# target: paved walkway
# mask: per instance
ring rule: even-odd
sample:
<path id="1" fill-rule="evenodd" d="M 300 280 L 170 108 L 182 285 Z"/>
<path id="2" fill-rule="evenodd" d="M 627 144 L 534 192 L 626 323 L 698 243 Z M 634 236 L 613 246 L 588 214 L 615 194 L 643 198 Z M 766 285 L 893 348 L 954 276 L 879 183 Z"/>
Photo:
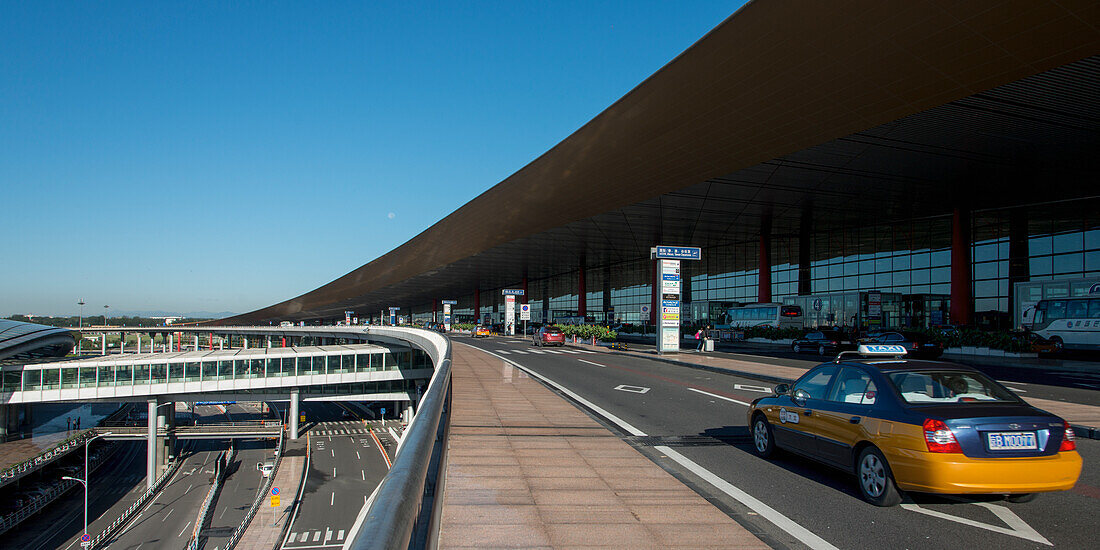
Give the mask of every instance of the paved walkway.
<path id="1" fill-rule="evenodd" d="M 31 437 L 0 443 L 0 471 L 40 455 L 51 448 L 71 437 L 75 437 L 85 430 L 73 430 L 69 431 L 37 435 Z"/>
<path id="2" fill-rule="evenodd" d="M 778 365 L 730 358 L 715 354 L 691 352 L 658 356 L 653 351 L 627 351 L 611 350 L 605 347 L 582 344 L 569 344 L 578 347 L 607 353 L 636 356 L 686 366 L 699 366 L 774 382 L 791 382 L 806 372 L 808 368 Z M 1079 436 L 1100 439 L 1100 406 L 1026 397 L 1026 401 L 1036 407 L 1058 415 L 1070 422 Z"/>
<path id="3" fill-rule="evenodd" d="M 439 548 L 768 548 L 765 544 L 732 519 L 578 409 L 508 363 L 464 345 L 453 346 L 453 399 Z"/>
<path id="4" fill-rule="evenodd" d="M 296 440 L 286 442 L 283 458 L 277 471 L 272 486 L 280 488 L 280 506 L 274 507 L 274 513 L 270 504 L 270 496 L 266 497 L 263 503 L 241 537 L 235 548 L 243 550 L 270 550 L 281 542 L 284 527 L 297 497 L 300 483 L 306 463 L 306 454 L 308 450 L 307 438 L 303 437 Z"/>

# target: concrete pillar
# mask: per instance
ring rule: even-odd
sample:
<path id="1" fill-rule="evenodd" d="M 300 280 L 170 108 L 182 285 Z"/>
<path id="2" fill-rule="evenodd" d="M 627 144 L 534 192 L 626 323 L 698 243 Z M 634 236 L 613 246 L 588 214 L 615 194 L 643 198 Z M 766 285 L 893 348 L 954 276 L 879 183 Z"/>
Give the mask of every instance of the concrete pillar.
<path id="1" fill-rule="evenodd" d="M 124 333 L 120 333 L 120 355 L 125 353 L 125 341 L 126 333 L 122 332 Z"/>
<path id="2" fill-rule="evenodd" d="M 291 390 L 289 405 L 289 439 L 294 440 L 298 439 L 299 421 L 299 391 L 296 387 Z"/>
<path id="3" fill-rule="evenodd" d="M 219 339 L 219 343 L 218 346 L 219 350 L 224 350 L 225 338 L 223 337 Z"/>
<path id="4" fill-rule="evenodd" d="M 771 222 L 770 217 L 765 217 L 762 222 L 759 242 L 758 265 L 758 296 L 757 301 L 764 303 L 772 301 L 771 288 L 771 258 L 770 254 L 771 244 Z"/>
<path id="5" fill-rule="evenodd" d="M 166 410 L 168 407 L 158 402 L 158 405 L 163 405 L 156 408 L 156 428 L 158 434 L 154 443 L 156 456 L 156 474 L 159 475 L 163 470 L 163 466 L 166 464 L 167 450 L 165 438 L 159 434 L 168 430 L 168 419 L 166 415 Z"/>
<path id="6" fill-rule="evenodd" d="M 272 348 L 272 339 L 270 335 L 269 334 L 266 338 L 266 347 L 268 348 Z"/>
<path id="7" fill-rule="evenodd" d="M 148 413 L 147 424 L 147 489 L 151 489 L 157 476 L 157 451 L 160 447 L 157 435 L 157 420 L 158 400 L 154 398 L 147 399 L 147 409 Z"/>
<path id="8" fill-rule="evenodd" d="M 166 353 L 168 351 L 174 350 L 174 334 L 169 333 L 168 336 Z"/>
<path id="9" fill-rule="evenodd" d="M 175 442 L 175 435 L 174 430 L 176 426 L 176 406 L 175 402 L 170 402 L 161 408 L 164 414 L 167 436 L 163 438 L 163 443 L 164 449 L 163 454 L 164 458 L 161 462 L 161 467 L 165 466 L 174 454 Z"/>
<path id="10" fill-rule="evenodd" d="M 249 339 L 248 335 L 243 335 L 242 338 L 242 343 L 243 349 L 248 349 L 249 347 Z"/>
<path id="11" fill-rule="evenodd" d="M 971 239 L 970 212 L 966 209 L 956 207 L 953 212 L 952 223 L 952 240 L 950 278 L 950 294 L 951 298 L 950 309 L 951 324 L 962 325 L 970 324 L 972 320 L 973 302 L 971 288 Z"/>
<path id="12" fill-rule="evenodd" d="M 198 334 L 194 334 L 194 351 L 199 351 L 199 338 Z"/>
<path id="13" fill-rule="evenodd" d="M 136 347 L 137 352 L 139 355 L 142 351 L 141 342 L 141 337 L 140 333 L 136 333 L 137 342 Z"/>
<path id="14" fill-rule="evenodd" d="M 102 347 L 102 355 L 106 356 L 107 352 L 107 344 L 106 339 L 107 335 L 106 333 L 102 333 L 102 339 L 101 343 Z"/>

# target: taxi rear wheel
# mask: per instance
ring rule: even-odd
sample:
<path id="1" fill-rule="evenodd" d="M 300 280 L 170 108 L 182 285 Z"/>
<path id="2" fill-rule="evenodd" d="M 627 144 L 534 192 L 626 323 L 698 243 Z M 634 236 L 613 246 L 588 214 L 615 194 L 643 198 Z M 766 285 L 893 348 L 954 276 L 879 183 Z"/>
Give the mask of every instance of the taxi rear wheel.
<path id="1" fill-rule="evenodd" d="M 795 353 L 800 353 L 801 349 L 800 345 L 798 344 L 794 344 L 792 348 L 792 351 Z"/>
<path id="2" fill-rule="evenodd" d="M 819 355 L 824 356 L 827 354 L 826 348 L 824 345 L 820 345 L 818 349 Z"/>
<path id="3" fill-rule="evenodd" d="M 763 458 L 767 458 L 771 456 L 775 449 L 774 440 L 771 428 L 764 416 L 759 414 L 754 418 L 752 427 L 753 443 L 753 449 L 756 454 Z"/>
<path id="4" fill-rule="evenodd" d="M 867 447 L 860 453 L 857 463 L 856 473 L 861 494 L 865 500 L 877 506 L 888 507 L 897 505 L 901 499 L 900 493 L 895 485 L 888 463 L 880 451 L 874 447 Z"/>

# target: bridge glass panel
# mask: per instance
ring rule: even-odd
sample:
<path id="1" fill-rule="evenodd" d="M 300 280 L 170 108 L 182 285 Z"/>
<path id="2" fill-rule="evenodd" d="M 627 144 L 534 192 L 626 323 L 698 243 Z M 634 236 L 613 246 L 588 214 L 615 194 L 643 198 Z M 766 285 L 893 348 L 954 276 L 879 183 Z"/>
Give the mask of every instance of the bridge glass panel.
<path id="1" fill-rule="evenodd" d="M 168 363 L 169 382 L 179 382 L 183 380 L 184 370 L 184 363 Z"/>
<path id="2" fill-rule="evenodd" d="M 42 389 L 56 389 L 60 388 L 60 369 L 56 368 L 42 369 Z"/>
<path id="3" fill-rule="evenodd" d="M 120 365 L 116 368 L 115 377 L 115 381 L 116 385 L 133 385 L 133 366 L 129 365 Z"/>
<path id="4" fill-rule="evenodd" d="M 100 366 L 98 370 L 98 386 L 111 386 L 115 385 L 115 378 L 114 376 L 115 366 Z"/>
<path id="5" fill-rule="evenodd" d="M 280 376 L 293 376 L 295 373 L 295 357 L 284 357 L 280 359 L 281 365 L 281 369 Z"/>
<path id="6" fill-rule="evenodd" d="M 23 385 L 24 391 L 36 390 L 41 389 L 42 383 L 42 371 L 38 370 L 25 370 L 23 373 Z"/>
<path id="7" fill-rule="evenodd" d="M 248 377 L 250 378 L 263 377 L 265 373 L 266 363 L 266 359 L 259 358 L 261 359 L 253 359 L 249 360 L 249 370 Z"/>
<path id="8" fill-rule="evenodd" d="M 248 376 L 248 365 L 247 360 L 234 360 L 232 370 L 234 379 L 242 379 Z"/>
<path id="9" fill-rule="evenodd" d="M 356 366 L 355 368 L 356 372 L 366 372 L 371 370 L 372 354 L 358 354 L 356 357 Z"/>
<path id="10" fill-rule="evenodd" d="M 299 366 L 301 366 L 303 362 L 307 364 L 305 374 L 318 374 L 323 373 L 324 365 L 323 358 L 315 357 L 299 357 Z"/>
<path id="11" fill-rule="evenodd" d="M 382 362 L 375 370 L 391 370 L 396 368 L 397 361 L 392 351 L 388 350 L 383 353 L 379 355 Z"/>
<path id="12" fill-rule="evenodd" d="M 217 375 L 214 379 L 221 380 L 232 379 L 233 371 L 232 361 L 228 360 L 223 360 L 221 361 L 217 361 Z"/>
<path id="13" fill-rule="evenodd" d="M 199 381 L 201 377 L 201 367 L 199 362 L 186 362 L 184 365 L 184 381 Z"/>
<path id="14" fill-rule="evenodd" d="M 412 369 L 412 353 L 411 349 L 406 351 L 399 351 L 396 353 L 394 355 L 397 361 L 396 369 Z"/>
<path id="15" fill-rule="evenodd" d="M 166 383 L 168 380 L 168 368 L 166 364 L 153 364 L 151 367 L 151 383 Z"/>
<path id="16" fill-rule="evenodd" d="M 0 391 L 7 392 L 14 392 L 21 391 L 22 376 L 20 371 L 4 371 L 2 377 L 2 382 L 0 382 Z"/>
<path id="17" fill-rule="evenodd" d="M 310 357 L 296 357 L 296 375 L 300 376 L 306 374 L 310 367 Z"/>
<path id="18" fill-rule="evenodd" d="M 217 367 L 217 361 L 205 361 L 200 363 L 201 380 L 218 380 Z"/>
<path id="19" fill-rule="evenodd" d="M 64 389 L 77 387 L 78 381 L 78 367 L 62 367 L 61 382 L 61 387 Z"/>
<path id="20" fill-rule="evenodd" d="M 351 354 L 340 355 L 340 364 L 339 368 L 337 372 L 343 373 L 354 372 L 354 365 L 355 355 Z"/>
<path id="21" fill-rule="evenodd" d="M 139 364 L 133 366 L 134 372 L 134 384 L 137 385 L 150 384 L 152 371 L 150 364 Z"/>

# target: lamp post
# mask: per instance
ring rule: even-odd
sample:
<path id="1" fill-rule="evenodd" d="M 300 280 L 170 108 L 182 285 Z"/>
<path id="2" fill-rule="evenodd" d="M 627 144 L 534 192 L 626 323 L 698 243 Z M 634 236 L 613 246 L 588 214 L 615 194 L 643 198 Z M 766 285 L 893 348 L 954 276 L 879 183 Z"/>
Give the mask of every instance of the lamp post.
<path id="1" fill-rule="evenodd" d="M 108 326 L 107 320 L 107 316 L 108 310 L 110 306 L 108 305 L 104 305 L 104 327 Z"/>
<path id="2" fill-rule="evenodd" d="M 88 449 L 92 440 L 112 434 L 112 432 L 106 432 L 92 437 L 86 440 L 85 449 L 85 466 L 84 471 L 85 475 L 85 479 L 81 479 L 64 475 L 61 479 L 73 480 L 81 483 L 84 487 L 84 528 L 83 533 L 88 535 L 88 480 L 89 476 L 88 463 Z"/>
<path id="3" fill-rule="evenodd" d="M 80 307 L 80 311 L 78 319 L 79 330 L 78 332 L 79 336 L 78 347 L 78 352 L 82 352 L 82 342 L 83 338 L 82 333 L 82 321 L 83 309 L 85 302 L 82 297 L 78 303 Z"/>

